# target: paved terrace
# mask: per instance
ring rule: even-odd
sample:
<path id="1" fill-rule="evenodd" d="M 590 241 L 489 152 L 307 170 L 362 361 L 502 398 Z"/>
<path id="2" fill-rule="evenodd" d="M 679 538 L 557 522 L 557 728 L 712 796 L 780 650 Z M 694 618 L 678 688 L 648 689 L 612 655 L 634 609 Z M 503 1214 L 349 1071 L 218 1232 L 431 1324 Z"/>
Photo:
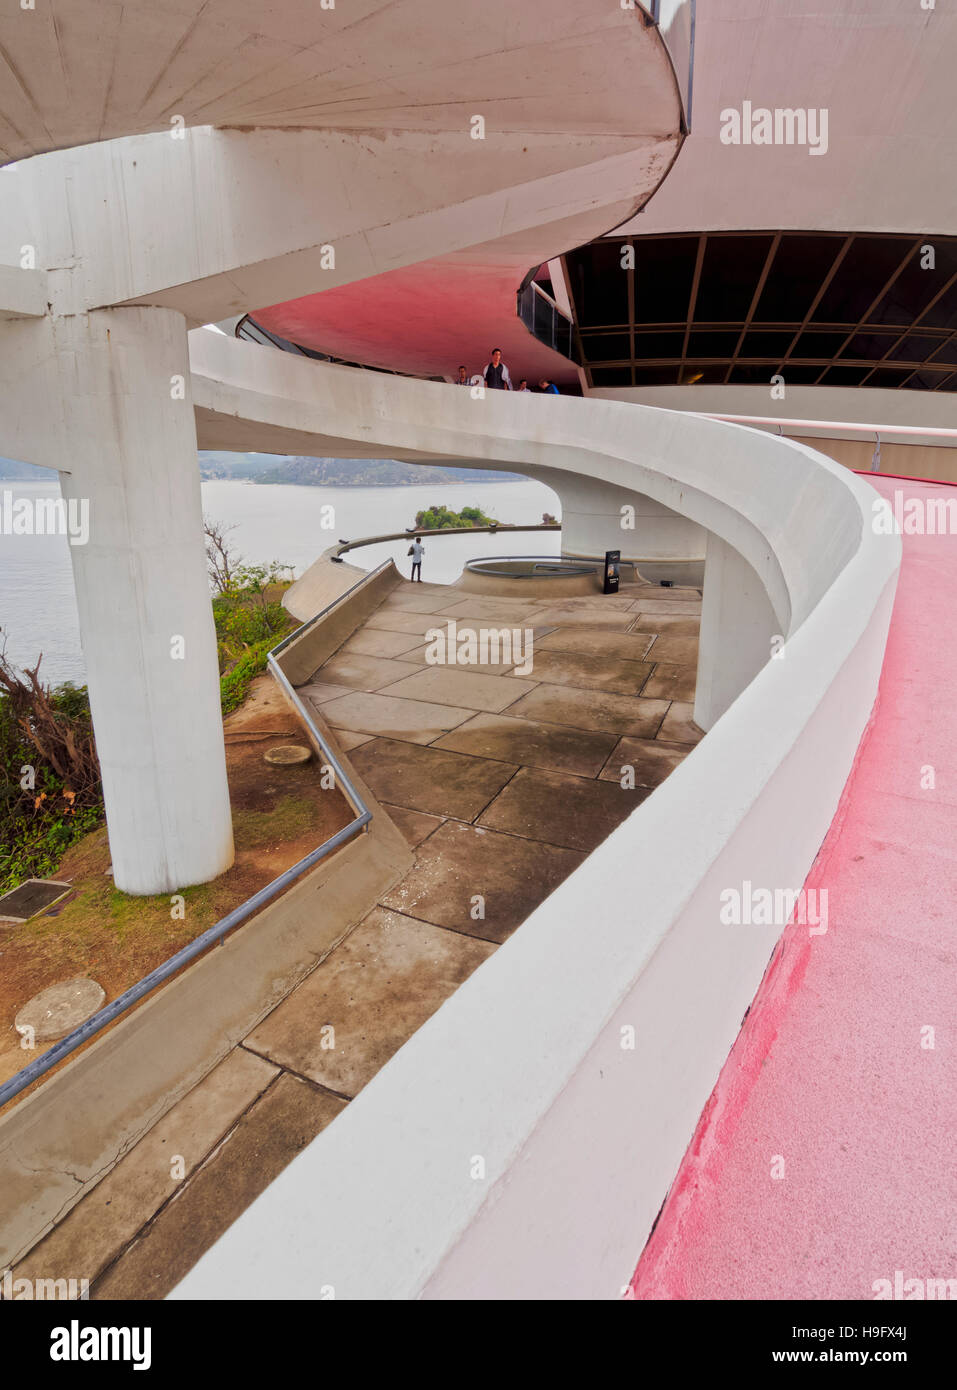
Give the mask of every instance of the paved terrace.
<path id="1" fill-rule="evenodd" d="M 406 1040 L 688 753 L 701 735 L 692 720 L 700 599 L 698 590 L 627 584 L 619 595 L 545 601 L 478 597 L 447 586 L 402 584 L 322 667 L 303 690 L 416 851 L 413 869 L 236 1049 L 174 1107 L 18 1265 L 16 1276 L 88 1278 L 94 1299 L 163 1297 L 264 1188 L 348 1103 Z M 508 627 L 534 631 L 533 670 L 523 677 L 508 666 L 441 667 L 425 663 L 425 633 L 452 620 L 462 631 Z M 634 768 L 634 787 L 622 787 L 621 768 Z"/>

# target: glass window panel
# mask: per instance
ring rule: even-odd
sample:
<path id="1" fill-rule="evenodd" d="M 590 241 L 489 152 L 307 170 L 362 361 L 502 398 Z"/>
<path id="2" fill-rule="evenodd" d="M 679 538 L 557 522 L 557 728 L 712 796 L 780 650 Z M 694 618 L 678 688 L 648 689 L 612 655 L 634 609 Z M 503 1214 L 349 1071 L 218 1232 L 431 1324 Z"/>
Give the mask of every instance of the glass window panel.
<path id="1" fill-rule="evenodd" d="M 694 330 L 689 335 L 688 353 L 700 358 L 720 358 L 729 359 L 734 355 L 739 337 L 739 329 L 728 331 L 710 331 Z"/>
<path id="2" fill-rule="evenodd" d="M 695 322 L 741 322 L 746 318 L 773 239 L 770 235 L 718 236 L 709 238 L 706 247 L 694 313 Z"/>
<path id="3" fill-rule="evenodd" d="M 744 358 L 773 358 L 782 359 L 786 354 L 795 336 L 795 330 L 777 332 L 769 331 L 752 331 L 746 334 L 739 355 Z"/>
<path id="4" fill-rule="evenodd" d="M 940 338 L 923 335 L 912 334 L 906 336 L 900 340 L 891 352 L 889 360 L 898 361 L 924 362 L 940 346 Z"/>
<path id="5" fill-rule="evenodd" d="M 754 316 L 755 322 L 803 322 L 819 289 L 844 243 L 844 238 L 839 236 L 784 235 L 780 242 Z"/>
<path id="6" fill-rule="evenodd" d="M 877 298 L 890 276 L 913 246 L 913 238 L 860 236 L 855 238 L 813 315 L 813 321 L 824 323 L 855 323 L 863 316 L 873 301 Z"/>
<path id="7" fill-rule="evenodd" d="M 698 237 L 666 237 L 635 241 L 635 317 L 637 323 L 685 323 L 687 318 L 698 245 Z"/>
<path id="8" fill-rule="evenodd" d="M 640 359 L 681 358 L 684 340 L 684 332 L 674 332 L 672 333 L 637 333 L 635 337 L 635 357 Z"/>

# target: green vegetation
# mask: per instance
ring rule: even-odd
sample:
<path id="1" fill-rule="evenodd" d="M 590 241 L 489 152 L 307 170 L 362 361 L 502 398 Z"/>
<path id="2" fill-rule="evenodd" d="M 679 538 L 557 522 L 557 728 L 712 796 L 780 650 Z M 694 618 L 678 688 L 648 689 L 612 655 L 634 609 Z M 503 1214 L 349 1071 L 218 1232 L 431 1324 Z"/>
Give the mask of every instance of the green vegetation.
<path id="1" fill-rule="evenodd" d="M 0 650 L 0 759 L 7 773 L 0 784 L 0 891 L 6 891 L 30 877 L 45 877 L 54 873 L 65 852 L 104 820 L 102 790 L 86 687 L 69 684 L 47 687 L 39 678 L 39 665 L 20 672 Z M 242 563 L 225 539 L 225 529 L 206 523 L 223 715 L 229 714 L 243 703 L 251 681 L 266 668 L 266 655 L 296 623 L 281 605 L 288 565 L 249 566 Z"/>
<path id="2" fill-rule="evenodd" d="M 239 566 L 232 570 L 228 586 L 213 597 L 213 609 L 219 661 L 222 711 L 224 716 L 239 707 L 243 701 L 253 678 L 265 670 L 267 654 L 295 624 L 281 603 L 281 594 L 289 582 L 282 577 L 289 568 L 275 563 L 269 566 Z"/>
<path id="3" fill-rule="evenodd" d="M 0 784 L 0 891 L 8 891 L 27 878 L 50 876 L 71 844 L 99 824 L 102 817 L 102 798 L 86 688 L 65 684 L 51 690 L 40 685 L 35 668 L 20 675 L 0 653 L 0 758 L 7 773 Z"/>
<path id="4" fill-rule="evenodd" d="M 415 528 L 425 530 L 454 529 L 501 524 L 495 519 L 488 516 L 478 507 L 465 507 L 457 513 L 442 505 L 433 505 L 416 513 Z"/>

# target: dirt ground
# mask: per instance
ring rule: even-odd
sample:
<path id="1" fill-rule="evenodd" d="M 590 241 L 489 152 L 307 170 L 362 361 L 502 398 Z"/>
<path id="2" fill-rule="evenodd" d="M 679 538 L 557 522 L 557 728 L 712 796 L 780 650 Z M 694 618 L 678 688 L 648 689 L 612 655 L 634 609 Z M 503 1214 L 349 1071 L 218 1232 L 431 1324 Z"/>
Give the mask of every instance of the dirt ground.
<path id="1" fill-rule="evenodd" d="M 315 758 L 301 766 L 273 767 L 262 760 L 265 750 L 286 742 L 309 743 L 304 732 L 269 674 L 254 680 L 244 704 L 224 721 L 236 856 L 233 868 L 212 882 L 183 890 L 184 916 L 172 918 L 171 895 L 143 898 L 128 896 L 113 887 L 106 829 L 96 830 L 70 849 L 52 878 L 71 882 L 73 891 L 47 913 L 21 925 L 0 924 L 0 1081 L 7 1079 L 45 1050 L 24 1050 L 13 1024 L 16 1013 L 29 999 L 48 986 L 78 976 L 90 976 L 101 985 L 110 1001 L 353 819 L 352 809 L 338 790 L 321 787 L 320 762 Z"/>

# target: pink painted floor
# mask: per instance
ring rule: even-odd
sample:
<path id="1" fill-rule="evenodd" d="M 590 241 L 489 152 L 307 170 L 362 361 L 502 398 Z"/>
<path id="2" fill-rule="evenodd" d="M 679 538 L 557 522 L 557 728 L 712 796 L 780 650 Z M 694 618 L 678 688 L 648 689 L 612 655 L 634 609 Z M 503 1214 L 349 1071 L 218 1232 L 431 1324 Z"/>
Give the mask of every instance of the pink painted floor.
<path id="1" fill-rule="evenodd" d="M 721 1076 L 634 1277 L 631 1295 L 641 1299 L 874 1299 L 878 1279 L 957 1277 L 957 536 L 903 536 L 904 557 L 877 706 L 834 824 L 806 884 L 829 891 L 829 931 L 809 940 L 806 928 L 789 929 Z M 957 498 L 954 489 L 929 483 L 871 478 L 883 496 Z M 933 767 L 937 789 L 922 789 L 922 769 Z M 784 1159 L 784 1178 L 771 1178 L 775 1155 Z M 922 1047 L 922 1029 L 934 1028 L 934 1049 Z"/>

